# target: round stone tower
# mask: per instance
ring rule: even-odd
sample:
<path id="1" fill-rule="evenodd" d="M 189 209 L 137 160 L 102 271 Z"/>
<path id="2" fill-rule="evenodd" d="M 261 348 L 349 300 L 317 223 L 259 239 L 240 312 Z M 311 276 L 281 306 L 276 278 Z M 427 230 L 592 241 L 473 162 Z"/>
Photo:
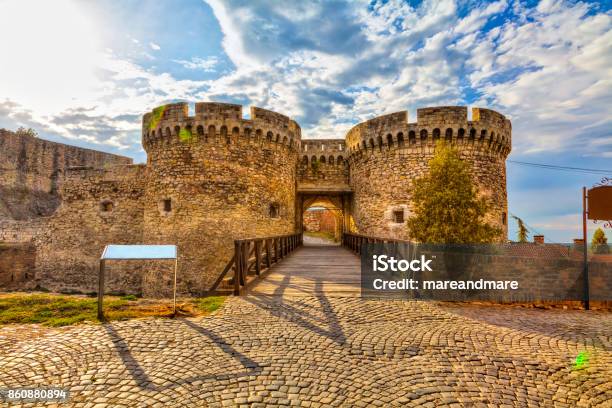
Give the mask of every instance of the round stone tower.
<path id="1" fill-rule="evenodd" d="M 178 244 L 179 252 L 178 292 L 196 294 L 208 289 L 232 256 L 233 240 L 242 238 L 293 233 L 295 229 L 295 206 L 296 166 L 302 131 L 297 123 L 284 115 L 252 106 L 249 120 L 243 119 L 241 105 L 214 103 L 195 103 L 195 116 L 189 116 L 187 103 L 177 103 L 159 107 L 143 116 L 142 141 L 147 154 L 147 179 L 145 195 L 143 240 L 151 244 Z M 143 284 L 145 295 L 163 295 L 160 290 L 168 287 L 170 276 L 152 267 Z"/>
<path id="2" fill-rule="evenodd" d="M 404 222 L 410 215 L 412 181 L 426 173 L 437 141 L 443 139 L 457 147 L 462 158 L 470 163 L 475 182 L 481 195 L 489 196 L 492 206 L 486 220 L 502 229 L 504 239 L 507 235 L 507 197 L 505 160 L 511 149 L 511 122 L 501 114 L 487 109 L 473 108 L 471 121 L 467 121 L 467 107 L 425 107 L 417 110 L 417 123 L 408 123 L 408 112 L 400 112 L 378 117 L 356 125 L 346 134 L 346 144 L 349 151 L 350 185 L 354 191 L 353 208 L 354 225 L 360 234 L 409 239 L 409 233 Z"/>

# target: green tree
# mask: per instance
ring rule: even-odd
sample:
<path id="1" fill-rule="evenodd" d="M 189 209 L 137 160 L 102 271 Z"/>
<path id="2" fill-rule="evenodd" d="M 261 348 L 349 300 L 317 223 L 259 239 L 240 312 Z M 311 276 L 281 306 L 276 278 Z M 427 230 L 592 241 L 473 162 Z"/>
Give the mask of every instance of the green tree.
<path id="1" fill-rule="evenodd" d="M 595 232 L 593 236 L 591 244 L 591 248 L 594 253 L 609 253 L 609 248 L 607 244 L 607 238 L 604 232 L 600 227 Z"/>
<path id="2" fill-rule="evenodd" d="M 489 208 L 489 202 L 483 197 L 479 197 L 473 183 L 469 164 L 461 159 L 457 150 L 443 142 L 439 142 L 436 146 L 434 156 L 429 163 L 430 171 L 422 177 L 414 181 L 412 194 L 413 204 L 413 215 L 407 222 L 411 238 L 420 242 L 441 244 L 446 243 L 490 243 L 500 238 L 501 230 L 486 223 L 484 218 Z"/>
<path id="3" fill-rule="evenodd" d="M 513 215 L 512 217 L 516 220 L 517 220 L 518 228 L 518 233 L 517 231 L 518 238 L 518 242 L 522 243 L 526 243 L 528 238 L 528 235 L 529 231 L 525 225 L 525 224 L 522 219 L 518 217 Z"/>
<path id="4" fill-rule="evenodd" d="M 38 134 L 34 129 L 30 128 L 19 127 L 15 132 L 18 135 L 23 136 L 27 136 L 38 137 Z"/>

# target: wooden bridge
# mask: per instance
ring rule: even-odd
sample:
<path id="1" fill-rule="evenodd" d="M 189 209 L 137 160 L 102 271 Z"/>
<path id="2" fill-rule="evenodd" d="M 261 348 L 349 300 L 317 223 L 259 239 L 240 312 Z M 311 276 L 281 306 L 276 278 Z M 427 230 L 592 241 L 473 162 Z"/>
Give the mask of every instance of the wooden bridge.
<path id="1" fill-rule="evenodd" d="M 290 296 L 313 295 L 321 294 L 343 296 L 360 296 L 360 261 L 358 257 L 347 249 L 337 245 L 325 245 L 315 246 L 300 246 L 287 258 L 271 268 L 265 279 L 258 282 L 250 289 L 249 293 L 264 295 L 281 295 Z"/>
<path id="2" fill-rule="evenodd" d="M 345 233 L 342 237 L 341 245 L 304 245 L 302 233 L 261 238 L 236 240 L 234 255 L 212 287 L 210 292 L 240 295 L 251 293 L 261 295 L 292 296 L 305 296 L 321 294 L 336 296 L 360 296 L 360 258 L 361 244 L 369 242 L 397 242 L 399 241 Z"/>

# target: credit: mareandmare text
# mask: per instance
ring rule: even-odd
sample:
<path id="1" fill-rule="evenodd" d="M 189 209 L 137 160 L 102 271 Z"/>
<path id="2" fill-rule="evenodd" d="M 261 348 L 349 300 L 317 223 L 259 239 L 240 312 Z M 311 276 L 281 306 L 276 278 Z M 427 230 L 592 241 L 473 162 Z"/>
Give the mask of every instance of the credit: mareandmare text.
<path id="1" fill-rule="evenodd" d="M 377 278 L 372 280 L 372 289 L 377 290 L 417 290 L 421 289 L 430 290 L 517 290 L 519 286 L 518 282 L 514 280 L 487 280 L 483 279 L 471 280 L 420 280 L 412 278 L 390 279 Z M 433 258 L 429 259 L 423 254 L 417 259 L 408 260 L 404 259 L 396 259 L 395 257 L 386 255 L 373 255 L 372 271 L 377 272 L 433 272 L 432 266 Z"/>

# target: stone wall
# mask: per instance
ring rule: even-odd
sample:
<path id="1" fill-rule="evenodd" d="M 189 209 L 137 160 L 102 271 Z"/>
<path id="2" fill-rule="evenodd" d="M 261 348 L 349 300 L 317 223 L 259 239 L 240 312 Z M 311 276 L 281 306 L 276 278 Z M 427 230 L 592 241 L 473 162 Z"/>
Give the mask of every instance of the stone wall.
<path id="1" fill-rule="evenodd" d="M 475 280 L 479 279 L 517 281 L 520 287 L 516 290 L 501 291 L 497 290 L 462 291 L 432 291 L 427 298 L 442 300 L 485 300 L 503 302 L 562 301 L 580 301 L 584 299 L 583 261 L 566 257 L 560 258 L 548 258 L 501 255 L 483 255 L 445 254 L 437 253 L 433 273 L 424 274 L 422 279 L 435 280 Z M 610 294 L 612 292 L 612 263 L 591 261 L 589 265 L 590 299 L 594 301 L 611 301 Z"/>
<path id="2" fill-rule="evenodd" d="M 98 261 L 106 244 L 139 244 L 143 242 L 144 187 L 147 169 L 144 165 L 113 166 L 107 169 L 95 169 L 88 167 L 68 169 L 61 189 L 62 202 L 55 214 L 47 219 L 44 226 L 34 240 L 37 247 L 36 283 L 51 290 L 66 290 L 93 291 L 97 290 Z M 130 264 L 109 265 L 109 271 L 115 270 L 116 279 L 108 279 L 106 287 L 109 292 L 118 292 L 141 293 L 141 270 Z"/>
<path id="3" fill-rule="evenodd" d="M 12 132 L 4 129 L 0 129 L 0 185 L 0 218 L 25 219 L 32 217 L 50 215 L 60 203 L 57 196 L 65 169 L 71 166 L 91 166 L 99 168 L 115 165 L 130 164 L 132 159 L 125 157 L 44 140 L 31 135 Z"/>
<path id="4" fill-rule="evenodd" d="M 309 210 L 304 212 L 303 221 L 303 230 L 306 232 L 316 232 L 320 231 L 320 214 L 316 211 Z"/>
<path id="5" fill-rule="evenodd" d="M 301 146 L 300 159 L 298 167 L 298 182 L 300 188 L 324 188 L 335 187 L 348 188 L 349 174 L 346 146 L 343 139 L 317 139 L 315 140 L 303 140 Z"/>
<path id="6" fill-rule="evenodd" d="M 328 210 L 322 210 L 320 217 L 320 231 L 324 232 L 328 232 L 333 234 L 337 234 L 337 230 L 339 226 L 337 224 L 337 218 L 332 211 Z"/>
<path id="7" fill-rule="evenodd" d="M 310 232 L 325 232 L 335 234 L 337 228 L 336 217 L 332 211 L 325 209 L 311 209 L 304 212 L 304 230 Z"/>
<path id="8" fill-rule="evenodd" d="M 23 288 L 28 286 L 33 281 L 34 275 L 36 255 L 36 249 L 31 243 L 0 243 L 0 287 L 10 289 Z"/>
<path id="9" fill-rule="evenodd" d="M 33 219 L 24 221 L 20 220 L 0 219 L 0 243 L 4 242 L 7 243 L 26 243 L 31 242 L 34 237 L 43 227 L 45 222 L 45 218 L 35 218 Z"/>
<path id="10" fill-rule="evenodd" d="M 350 184 L 354 191 L 353 214 L 356 229 L 360 234 L 409 239 L 409 233 L 405 226 L 405 220 L 411 216 L 411 183 L 428 171 L 428 162 L 433 156 L 435 143 L 439 140 L 445 140 L 457 147 L 462 158 L 470 164 L 479 193 L 490 198 L 492 208 L 486 220 L 504 230 L 500 240 L 507 236 L 507 198 L 505 160 L 511 149 L 511 123 L 501 115 L 489 110 L 473 108 L 473 121 L 467 121 L 467 107 L 437 107 L 417 110 L 417 123 L 408 123 L 406 111 L 376 118 L 358 125 L 351 129 L 347 135 L 347 146 L 349 150 Z M 404 222 L 395 222 L 403 218 Z M 399 219 L 396 213 L 401 213 Z"/>

